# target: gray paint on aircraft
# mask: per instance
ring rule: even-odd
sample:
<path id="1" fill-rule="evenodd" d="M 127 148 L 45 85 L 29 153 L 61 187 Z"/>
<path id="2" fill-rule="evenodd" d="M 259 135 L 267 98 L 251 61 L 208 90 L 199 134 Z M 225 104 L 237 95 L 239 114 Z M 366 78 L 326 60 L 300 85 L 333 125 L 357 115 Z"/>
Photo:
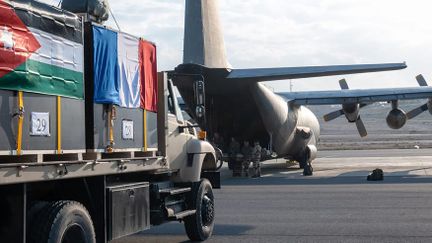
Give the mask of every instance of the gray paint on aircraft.
<path id="1" fill-rule="evenodd" d="M 209 68 L 225 68 L 229 66 L 226 57 L 225 46 L 218 11 L 217 12 L 219 1 L 186 0 L 184 52 L 184 56 L 183 63 L 190 63 L 203 65 Z"/>

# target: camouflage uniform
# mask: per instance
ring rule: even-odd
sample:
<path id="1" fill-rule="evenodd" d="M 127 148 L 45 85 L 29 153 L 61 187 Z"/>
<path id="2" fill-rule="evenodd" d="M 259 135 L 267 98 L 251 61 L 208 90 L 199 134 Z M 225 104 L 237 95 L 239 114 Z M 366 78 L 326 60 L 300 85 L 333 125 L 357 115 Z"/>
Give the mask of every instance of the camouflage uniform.
<path id="1" fill-rule="evenodd" d="M 243 171 L 244 172 L 246 177 L 248 177 L 248 170 L 250 165 L 252 154 L 252 146 L 251 148 L 248 141 L 245 141 L 243 146 L 241 150 L 242 156 L 243 154 L 243 161 L 242 165 Z"/>
<path id="2" fill-rule="evenodd" d="M 259 143 L 260 142 L 255 142 L 254 146 L 252 150 L 252 161 L 253 163 L 254 173 L 253 177 L 261 177 L 261 167 L 260 165 L 262 153 L 262 149 Z"/>

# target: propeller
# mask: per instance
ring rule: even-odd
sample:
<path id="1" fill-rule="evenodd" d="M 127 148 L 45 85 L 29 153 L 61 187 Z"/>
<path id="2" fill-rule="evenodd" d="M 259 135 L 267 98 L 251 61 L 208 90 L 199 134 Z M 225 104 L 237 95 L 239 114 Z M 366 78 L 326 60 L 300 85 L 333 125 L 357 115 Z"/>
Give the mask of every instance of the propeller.
<path id="1" fill-rule="evenodd" d="M 341 79 L 339 82 L 339 84 L 342 90 L 348 90 L 349 88 L 349 87 L 346 80 L 345 79 Z"/>
<path id="2" fill-rule="evenodd" d="M 425 79 L 421 73 L 420 75 L 416 76 L 416 79 L 420 86 L 425 87 L 429 86 L 428 85 L 427 81 Z"/>
<path id="3" fill-rule="evenodd" d="M 324 116 L 323 118 L 325 122 L 328 122 L 337 118 L 343 115 L 344 115 L 344 113 L 343 109 L 342 109 L 329 113 L 325 115 Z"/>
<path id="4" fill-rule="evenodd" d="M 344 110 L 342 109 L 324 115 L 324 121 L 328 122 L 337 118 L 345 114 Z M 349 87 L 345 79 L 341 79 L 339 82 L 339 84 L 342 90 L 348 90 L 349 88 Z"/>
<path id="5" fill-rule="evenodd" d="M 432 99 L 429 99 L 428 103 L 425 104 L 408 112 L 407 114 L 407 118 L 410 119 L 412 119 L 418 116 L 424 112 L 430 110 L 430 108 L 432 104 Z M 424 77 L 421 74 L 417 76 L 416 79 L 418 83 L 421 87 L 427 87 L 428 85 L 428 84 Z"/>
<path id="6" fill-rule="evenodd" d="M 407 118 L 410 119 L 412 119 L 418 116 L 424 112 L 428 110 L 429 110 L 428 104 L 425 104 L 421 106 L 408 112 L 407 114 Z"/>
<path id="7" fill-rule="evenodd" d="M 347 115 L 344 109 L 341 109 L 327 114 L 322 118 L 327 122 L 333 120 L 343 115 Z M 358 116 L 355 121 L 356 126 L 359 133 L 361 137 L 363 137 L 367 136 L 367 131 L 363 122 L 360 116 Z M 339 81 L 339 84 L 342 90 L 348 90 L 349 88 L 347 81 L 343 79 Z M 366 104 L 360 104 L 359 106 L 354 104 L 356 107 L 356 111 L 354 111 L 358 114 L 357 108 L 358 109 L 360 109 L 368 105 Z M 351 105 L 348 106 L 352 107 Z M 347 119 L 349 119 L 348 116 Z"/>
<path id="8" fill-rule="evenodd" d="M 340 117 L 341 116 L 345 114 L 344 110 L 342 109 L 335 111 L 327 114 L 323 116 L 324 121 L 327 122 L 328 122 Z M 362 104 L 361 103 L 360 108 L 362 108 L 366 106 L 368 105 L 366 104 Z"/>
<path id="9" fill-rule="evenodd" d="M 356 126 L 359 133 L 361 137 L 366 137 L 368 134 L 365 126 L 360 116 L 359 116 L 357 120 L 356 121 Z"/>

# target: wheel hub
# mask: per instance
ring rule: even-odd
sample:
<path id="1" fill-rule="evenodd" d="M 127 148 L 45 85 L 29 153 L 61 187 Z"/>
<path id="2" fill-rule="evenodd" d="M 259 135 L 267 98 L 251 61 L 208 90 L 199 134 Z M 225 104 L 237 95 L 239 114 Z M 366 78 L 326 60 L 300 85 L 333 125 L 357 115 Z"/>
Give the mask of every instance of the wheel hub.
<path id="1" fill-rule="evenodd" d="M 76 224 L 73 224 L 67 228 L 61 242 L 64 243 L 84 243 L 85 241 L 85 234 L 83 229 L 80 225 Z"/>
<path id="2" fill-rule="evenodd" d="M 207 195 L 204 195 L 202 202 L 202 221 L 203 225 L 207 226 L 211 224 L 213 222 L 214 218 L 214 203 L 212 199 Z"/>

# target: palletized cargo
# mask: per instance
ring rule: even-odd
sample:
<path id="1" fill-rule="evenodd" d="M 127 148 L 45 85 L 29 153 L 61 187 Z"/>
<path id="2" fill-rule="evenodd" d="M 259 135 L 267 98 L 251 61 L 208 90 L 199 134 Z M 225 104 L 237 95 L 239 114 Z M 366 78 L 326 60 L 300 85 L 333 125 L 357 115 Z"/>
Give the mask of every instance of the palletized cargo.
<path id="1" fill-rule="evenodd" d="M 87 136 L 87 146 L 88 152 L 109 152 L 110 142 L 109 119 L 110 113 L 115 113 L 113 123 L 112 135 L 113 143 L 111 152 L 144 151 L 156 151 L 158 147 L 157 139 L 157 114 L 153 112 L 145 111 L 139 108 L 133 109 L 101 104 L 96 104 L 92 103 L 87 105 L 88 116 L 86 120 Z M 146 123 L 143 122 L 145 117 Z M 144 112 L 146 113 L 144 118 Z"/>
<path id="2" fill-rule="evenodd" d="M 156 104 L 157 96 L 155 48 L 153 44 L 128 34 L 116 31 L 91 23 L 85 23 L 85 57 L 86 101 L 86 140 L 88 152 L 102 152 L 109 153 L 113 152 L 156 151 L 158 146 L 157 141 L 157 123 Z M 142 45 L 147 45 L 150 49 L 144 50 Z M 150 82 L 146 83 L 146 75 L 150 77 Z M 146 66 L 146 62 L 151 65 Z"/>
<path id="3" fill-rule="evenodd" d="M 23 104 L 24 110 L 23 114 L 21 152 L 17 151 L 19 123 L 18 92 L 12 91 L 0 90 L 0 155 L 13 155 L 20 154 L 24 155 L 35 154 L 79 153 L 85 152 L 84 113 L 84 101 L 70 98 L 59 98 L 52 96 L 30 93 L 23 93 Z"/>
<path id="4" fill-rule="evenodd" d="M 77 15 L 46 5 L 34 0 L 0 0 L 0 216 L 0 242 L 72 242 L 103 243 L 147 229 L 152 226 L 174 221 L 184 221 L 187 234 L 192 241 L 203 241 L 211 236 L 214 224 L 214 198 L 210 181 L 218 181 L 216 150 L 202 136 L 199 140 L 192 127 L 184 120 L 168 72 L 157 73 L 155 45 L 144 40 L 94 24 L 87 24 L 85 37 L 80 14 L 87 20 L 101 20 L 107 18 L 108 6 L 103 0 L 63 0 L 61 5 L 69 6 Z M 196 96 L 205 97 L 202 89 Z M 94 29 L 101 35 L 94 38 Z"/>
<path id="5" fill-rule="evenodd" d="M 152 96 L 153 101 L 151 105 L 144 104 L 144 93 L 156 93 L 152 83 L 147 89 L 144 83 L 134 83 L 129 86 L 127 82 L 145 79 L 144 69 L 149 69 L 155 78 L 156 69 L 155 65 L 145 67 L 142 45 L 150 46 L 150 55 L 146 60 L 155 59 L 155 50 L 153 44 L 127 34 L 114 31 L 88 23 L 85 36 L 81 17 L 34 1 L 0 1 L 1 14 L 9 16 L 0 20 L 0 25 L 3 26 L 0 53 L 0 96 L 0 155 L 19 155 L 30 154 L 34 155 L 97 152 L 153 151 L 157 149 L 156 120 L 156 95 Z M 95 43 L 93 40 L 95 28 L 112 36 L 118 36 L 122 44 L 118 49 L 119 62 L 109 66 L 101 56 L 93 55 Z M 125 99 L 127 103 L 99 101 L 94 96 L 95 92 L 106 98 L 114 94 L 108 90 L 94 89 L 95 79 L 101 72 L 101 68 L 118 76 L 112 79 L 102 79 L 105 84 L 114 85 L 115 90 L 121 93 L 122 87 L 134 92 L 134 101 Z M 136 45 L 136 50 L 131 49 L 131 43 Z M 26 38 L 26 42 L 13 41 Z M 119 68 L 118 63 L 128 64 Z M 84 105 L 84 93 L 86 93 L 86 105 Z M 101 37 L 102 44 L 108 40 Z M 113 49 L 108 49 L 108 53 L 112 53 Z M 131 71 L 130 65 L 136 69 Z M 84 70 L 86 79 L 84 83 Z"/>
<path id="6" fill-rule="evenodd" d="M 0 155 L 19 155 L 30 154 L 34 155 L 51 154 L 78 153 L 85 152 L 84 93 L 83 27 L 81 18 L 75 15 L 56 8 L 52 8 L 36 1 L 0 1 L 0 10 L 5 18 L 0 18 L 0 30 L 1 34 L 0 47 Z"/>

